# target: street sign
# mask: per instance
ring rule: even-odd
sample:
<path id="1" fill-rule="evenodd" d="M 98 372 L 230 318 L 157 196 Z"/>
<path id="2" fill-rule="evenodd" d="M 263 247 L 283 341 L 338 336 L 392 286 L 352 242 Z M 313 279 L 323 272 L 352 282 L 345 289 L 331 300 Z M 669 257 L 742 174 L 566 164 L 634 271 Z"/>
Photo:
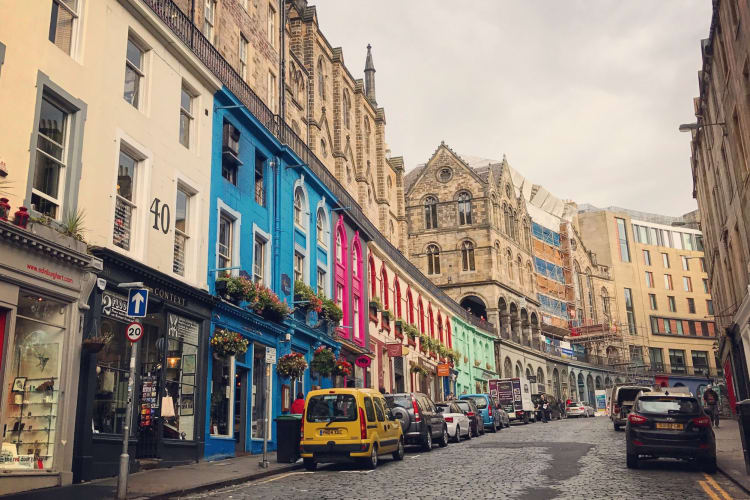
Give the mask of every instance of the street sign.
<path id="1" fill-rule="evenodd" d="M 437 365 L 437 376 L 441 377 L 444 376 L 450 376 L 450 365 L 446 363 L 442 363 Z"/>
<path id="2" fill-rule="evenodd" d="M 126 326 L 126 336 L 128 340 L 132 343 L 134 343 L 138 341 L 142 338 L 143 334 L 143 327 L 140 323 L 136 322 L 132 322 Z"/>
<path id="3" fill-rule="evenodd" d="M 148 295 L 148 289 L 143 289 L 133 288 L 129 290 L 128 301 L 128 307 L 127 314 L 131 317 L 145 317 L 147 313 Z"/>
<path id="4" fill-rule="evenodd" d="M 268 364 L 272 364 L 276 363 L 276 348 L 266 347 L 266 351 L 265 362 Z"/>
<path id="5" fill-rule="evenodd" d="M 399 357 L 403 356 L 402 344 L 398 343 L 390 343 L 385 345 L 388 353 L 389 357 Z"/>

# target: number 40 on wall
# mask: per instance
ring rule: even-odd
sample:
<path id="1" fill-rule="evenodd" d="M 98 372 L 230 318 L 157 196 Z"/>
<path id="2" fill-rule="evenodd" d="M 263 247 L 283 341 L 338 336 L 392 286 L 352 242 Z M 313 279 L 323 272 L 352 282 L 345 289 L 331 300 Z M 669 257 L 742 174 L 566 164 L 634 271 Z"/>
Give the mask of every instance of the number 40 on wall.
<path id="1" fill-rule="evenodd" d="M 165 234 L 169 233 L 170 225 L 170 207 L 165 203 L 160 205 L 161 201 L 159 198 L 154 198 L 149 210 L 154 218 L 153 229 L 160 230 Z"/>

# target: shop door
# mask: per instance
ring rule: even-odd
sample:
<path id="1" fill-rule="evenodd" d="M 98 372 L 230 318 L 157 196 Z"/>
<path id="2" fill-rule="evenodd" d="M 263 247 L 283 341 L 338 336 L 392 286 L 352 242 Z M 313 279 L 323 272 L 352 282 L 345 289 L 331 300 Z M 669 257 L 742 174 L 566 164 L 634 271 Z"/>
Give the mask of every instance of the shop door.
<path id="1" fill-rule="evenodd" d="M 161 404 L 166 393 L 163 388 L 162 376 L 166 339 L 160 336 L 160 329 L 154 324 L 148 324 L 150 317 L 143 320 L 144 330 L 144 336 L 136 345 L 139 350 L 138 355 L 140 362 L 139 376 L 135 380 L 136 384 L 134 398 L 135 408 L 138 414 L 136 415 L 137 429 L 136 435 L 138 439 L 136 449 L 136 458 L 158 458 L 158 443 L 161 430 Z M 143 412 L 150 412 L 150 419 L 147 414 Z"/>
<path id="2" fill-rule="evenodd" d="M 248 368 L 236 365 L 235 383 L 234 420 L 235 455 L 239 456 L 249 452 L 250 450 L 246 448 L 247 439 L 248 393 L 247 388 L 248 386 L 249 372 Z"/>
<path id="3" fill-rule="evenodd" d="M 267 382 L 265 357 L 266 347 L 259 344 L 255 344 L 253 350 L 252 387 L 251 397 L 252 411 L 251 439 L 255 440 L 253 451 L 257 453 L 262 449 L 262 441 L 268 426 L 266 422 L 266 386 Z"/>
<path id="4" fill-rule="evenodd" d="M 395 387 L 394 392 L 399 393 L 405 392 L 404 367 L 404 358 L 399 356 L 393 358 L 394 362 L 394 371 Z"/>

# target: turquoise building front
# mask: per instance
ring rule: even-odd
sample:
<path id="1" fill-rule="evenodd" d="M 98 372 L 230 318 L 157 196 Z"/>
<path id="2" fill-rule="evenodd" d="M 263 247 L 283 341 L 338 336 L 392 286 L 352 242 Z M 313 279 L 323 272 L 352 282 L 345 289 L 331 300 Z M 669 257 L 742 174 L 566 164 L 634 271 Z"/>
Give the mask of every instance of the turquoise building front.
<path id="1" fill-rule="evenodd" d="M 488 380 L 499 377 L 496 371 L 494 349 L 494 337 L 488 333 L 454 316 L 451 320 L 453 332 L 453 347 L 460 355 L 455 366 L 456 372 L 455 391 L 456 397 L 462 394 L 483 393 L 488 392 Z"/>
<path id="2" fill-rule="evenodd" d="M 297 392 L 305 393 L 315 386 L 331 387 L 331 379 L 311 376 L 309 367 L 298 381 L 277 374 L 275 359 L 290 353 L 300 353 L 309 364 L 315 349 L 323 344 L 339 353 L 339 345 L 326 328 L 320 328 L 299 311 L 277 318 L 258 314 L 244 301 L 228 294 L 219 278 L 226 276 L 241 277 L 268 288 L 291 309 L 302 304 L 294 304 L 294 284 L 297 279 L 331 297 L 331 227 L 336 201 L 331 193 L 294 154 L 265 128 L 230 91 L 225 88 L 215 94 L 213 114 L 211 197 L 208 236 L 208 282 L 211 293 L 219 298 L 212 314 L 210 337 L 226 332 L 240 334 L 248 343 L 247 352 L 228 356 L 211 347 L 207 372 L 206 431 L 205 458 L 215 459 L 262 451 L 265 437 L 268 441 L 268 450 L 276 450 L 275 417 L 287 412 Z M 266 365 L 267 358 L 275 362 Z"/>

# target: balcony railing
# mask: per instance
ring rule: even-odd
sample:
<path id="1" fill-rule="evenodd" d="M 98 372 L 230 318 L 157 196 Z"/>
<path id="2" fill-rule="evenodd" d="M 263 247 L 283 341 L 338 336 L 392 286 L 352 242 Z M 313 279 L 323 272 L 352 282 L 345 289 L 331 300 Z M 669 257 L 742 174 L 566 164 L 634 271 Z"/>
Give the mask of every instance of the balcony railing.
<path id="1" fill-rule="evenodd" d="M 166 25 L 247 108 L 262 124 L 284 144 L 294 151 L 297 155 L 337 198 L 341 205 L 348 208 L 347 212 L 359 227 L 362 232 L 371 237 L 373 242 L 398 266 L 408 273 L 412 279 L 438 300 L 456 316 L 491 334 L 495 333 L 494 325 L 475 316 L 464 309 L 418 270 L 402 253 L 388 241 L 362 211 L 361 207 L 309 148 L 305 142 L 277 115 L 273 113 L 211 43 L 172 0 L 142 0 Z"/>
<path id="2" fill-rule="evenodd" d="M 714 377 L 721 376 L 721 373 L 717 372 L 718 369 L 703 365 L 693 366 L 695 365 L 660 363 L 653 362 L 646 367 L 646 371 L 655 375 L 662 374 L 685 375 L 695 376 Z"/>

